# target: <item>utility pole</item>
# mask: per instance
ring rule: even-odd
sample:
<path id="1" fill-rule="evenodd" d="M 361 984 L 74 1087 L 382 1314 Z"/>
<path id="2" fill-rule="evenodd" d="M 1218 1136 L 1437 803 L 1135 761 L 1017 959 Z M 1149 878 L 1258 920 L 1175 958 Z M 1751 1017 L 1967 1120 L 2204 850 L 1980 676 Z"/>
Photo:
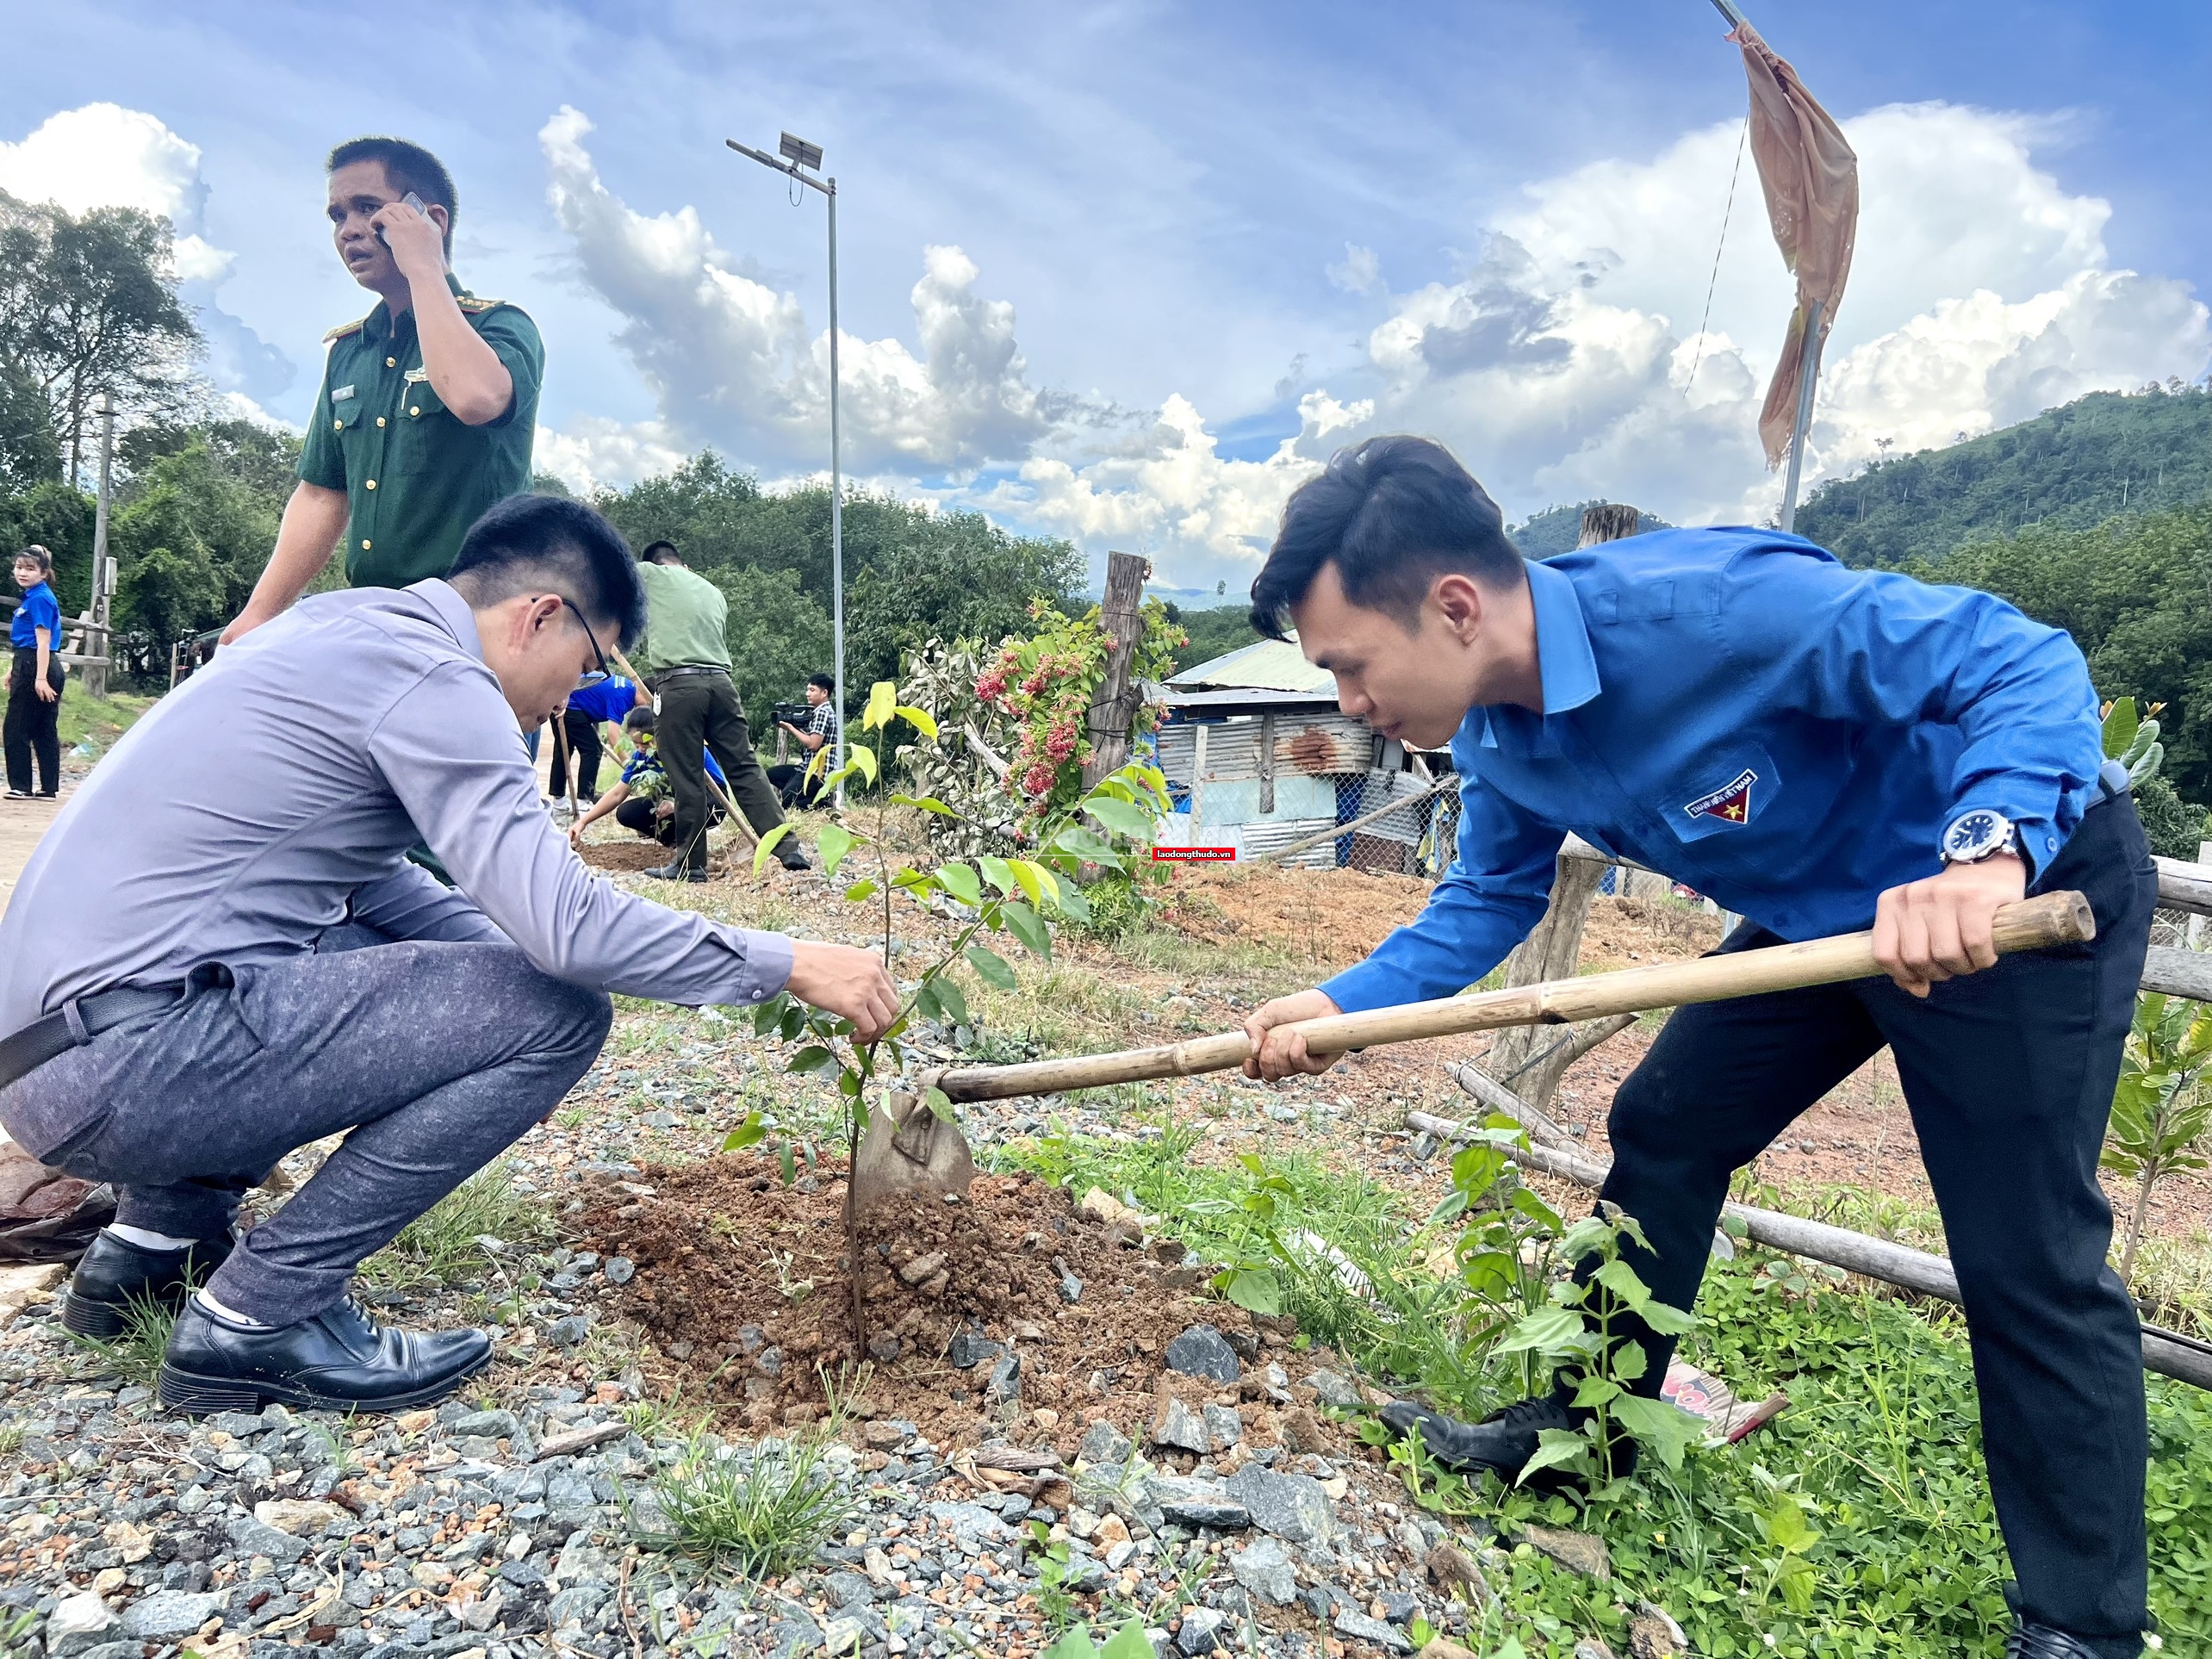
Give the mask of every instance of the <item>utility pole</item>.
<path id="1" fill-rule="evenodd" d="M 115 588 L 114 562 L 108 555 L 115 413 L 111 395 L 103 393 L 97 412 L 103 422 L 93 552 L 93 587 L 90 612 L 95 637 L 87 639 L 86 691 L 94 699 L 105 699 L 108 690 L 108 669 L 112 659 L 109 629 L 111 597 Z"/>
<path id="2" fill-rule="evenodd" d="M 837 183 L 834 177 L 817 177 L 824 156 L 821 147 L 786 132 L 780 135 L 779 156 L 773 156 L 730 139 L 726 146 L 822 194 L 827 201 L 830 355 L 830 396 L 834 672 L 836 714 L 834 770 L 842 770 L 845 763 L 848 705 L 845 679 L 844 599 L 842 553 L 842 485 L 839 417 L 839 357 L 836 246 Z M 843 806 L 844 787 L 842 780 L 837 786 L 837 805 Z"/>

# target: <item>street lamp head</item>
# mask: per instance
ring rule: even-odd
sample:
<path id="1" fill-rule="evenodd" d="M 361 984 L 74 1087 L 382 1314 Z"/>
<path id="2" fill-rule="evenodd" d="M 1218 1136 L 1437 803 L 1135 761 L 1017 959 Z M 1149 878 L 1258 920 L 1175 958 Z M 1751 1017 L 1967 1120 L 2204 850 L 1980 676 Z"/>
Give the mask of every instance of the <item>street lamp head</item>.
<path id="1" fill-rule="evenodd" d="M 823 153 L 821 146 L 808 142 L 785 131 L 780 134 L 780 154 L 799 167 L 818 172 L 823 165 Z"/>

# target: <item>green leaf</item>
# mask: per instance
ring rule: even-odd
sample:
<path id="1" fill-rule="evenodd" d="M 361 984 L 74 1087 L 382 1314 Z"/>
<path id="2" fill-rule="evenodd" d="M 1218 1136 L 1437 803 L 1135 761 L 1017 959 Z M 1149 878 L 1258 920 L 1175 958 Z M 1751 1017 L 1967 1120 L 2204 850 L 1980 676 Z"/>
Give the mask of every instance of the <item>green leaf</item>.
<path id="1" fill-rule="evenodd" d="M 1153 1650 L 1140 1619 L 1133 1615 L 1128 1621 L 1108 1641 L 1097 1655 L 1097 1659 L 1153 1659 Z"/>
<path id="2" fill-rule="evenodd" d="M 817 1044 L 805 1047 L 798 1050 L 787 1064 L 786 1072 L 792 1073 L 817 1073 L 825 1074 L 837 1067 L 834 1052 L 827 1047 Z"/>
<path id="3" fill-rule="evenodd" d="M 932 1114 L 940 1121 L 948 1123 L 955 1122 L 958 1115 L 949 1097 L 941 1088 L 932 1087 L 926 1091 L 925 1102 Z"/>
<path id="4" fill-rule="evenodd" d="M 1025 948 L 1041 958 L 1048 961 L 1051 954 L 1050 935 L 1047 926 L 1033 910 L 1020 902 L 1009 901 L 1002 906 L 1001 913 L 1008 927 Z"/>
<path id="5" fill-rule="evenodd" d="M 1076 922 L 1087 921 L 1091 912 L 1089 898 L 1072 879 L 1059 884 L 1054 903 L 1060 914 Z"/>
<path id="6" fill-rule="evenodd" d="M 935 980 L 925 980 L 916 995 L 912 1005 L 915 1013 L 926 1019 L 942 1021 L 943 1011 L 941 996 Z"/>
<path id="7" fill-rule="evenodd" d="M 879 891 L 879 883 L 871 877 L 854 883 L 845 891 L 843 897 L 848 902 L 863 902 L 871 898 Z"/>
<path id="8" fill-rule="evenodd" d="M 1574 1407 L 1583 1408 L 1594 1407 L 1620 1397 L 1626 1392 L 1619 1383 L 1598 1376 L 1584 1375 L 1581 1379 L 1570 1403 Z"/>
<path id="9" fill-rule="evenodd" d="M 1213 1283 L 1231 1302 L 1251 1312 L 1271 1316 L 1281 1314 L 1283 1307 L 1281 1282 L 1273 1270 L 1262 1268 L 1230 1268 L 1216 1277 Z"/>
<path id="10" fill-rule="evenodd" d="M 1524 1316 L 1502 1337 L 1493 1352 L 1502 1354 L 1525 1351 L 1541 1354 L 1562 1352 L 1583 1335 L 1584 1323 L 1581 1314 L 1567 1308 L 1546 1307 Z"/>
<path id="11" fill-rule="evenodd" d="M 2103 724 L 2103 747 L 2107 758 L 2121 758 L 2134 741 L 2140 724 L 2134 698 L 2129 696 L 2116 699 Z"/>
<path id="12" fill-rule="evenodd" d="M 935 873 L 937 882 L 954 898 L 972 908 L 983 903 L 980 880 L 974 867 L 962 862 L 948 862 L 940 867 Z"/>
<path id="13" fill-rule="evenodd" d="M 931 978 L 927 986 L 935 995 L 947 1022 L 954 1025 L 971 1023 L 963 991 L 956 980 L 941 974 Z"/>
<path id="14" fill-rule="evenodd" d="M 796 1177 L 796 1167 L 793 1144 L 786 1140 L 780 1147 L 780 1167 L 782 1185 L 787 1189 L 792 1185 Z"/>
<path id="15" fill-rule="evenodd" d="M 817 833 L 817 849 L 822 861 L 825 877 L 834 879 L 838 867 L 855 843 L 855 836 L 842 825 L 831 821 Z"/>
<path id="16" fill-rule="evenodd" d="M 984 855 L 979 861 L 984 878 L 991 882 L 1002 896 L 1010 896 L 1017 890 L 1018 885 L 1012 866 L 1003 858 L 993 855 Z"/>
<path id="17" fill-rule="evenodd" d="M 981 946 L 970 946 L 962 953 L 965 958 L 980 978 L 997 990 L 1010 992 L 1017 989 L 1018 982 L 1014 971 L 1007 962 L 995 953 Z"/>
<path id="18" fill-rule="evenodd" d="M 904 793 L 894 793 L 889 798 L 892 804 L 916 808 L 937 816 L 951 818 L 959 817 L 957 813 L 942 801 L 932 796 L 917 797 Z"/>
<path id="19" fill-rule="evenodd" d="M 878 780 L 878 762 L 875 750 L 865 745 L 854 743 L 848 746 L 848 766 L 861 774 L 871 786 Z"/>
<path id="20" fill-rule="evenodd" d="M 1590 1450 L 1589 1443 L 1578 1432 L 1556 1429 L 1545 1429 L 1539 1432 L 1539 1445 L 1521 1469 L 1514 1484 L 1525 1484 L 1532 1476 L 1544 1469 L 1575 1464 L 1586 1458 Z"/>
<path id="21" fill-rule="evenodd" d="M 789 1001 L 786 995 L 780 992 L 757 1006 L 754 1012 L 754 1031 L 756 1037 L 767 1037 L 776 1032 Z"/>
<path id="22" fill-rule="evenodd" d="M 782 840 L 793 832 L 794 827 L 790 822 L 777 825 L 761 836 L 755 849 L 753 863 L 754 873 L 759 874 Z"/>
<path id="23" fill-rule="evenodd" d="M 1051 900 L 1056 900 L 1059 891 L 1059 880 L 1048 869 L 1033 861 L 1018 859 L 1012 861 L 1012 867 L 1017 881 L 1031 904 L 1041 909 Z"/>
<path id="24" fill-rule="evenodd" d="M 1068 853 L 1078 858 L 1097 861 L 1114 856 L 1110 843 L 1081 823 L 1070 823 L 1053 842 L 1053 849 Z"/>
<path id="25" fill-rule="evenodd" d="M 1592 1277 L 1630 1309 L 1641 1314 L 1650 1302 L 1650 1292 L 1626 1261 L 1615 1258 L 1602 1264 Z"/>
<path id="26" fill-rule="evenodd" d="M 935 718 L 925 710 L 910 705 L 898 705 L 894 711 L 896 716 L 905 720 L 921 732 L 925 738 L 934 741 L 939 737 L 939 728 Z"/>
<path id="27" fill-rule="evenodd" d="M 1149 842 L 1157 832 L 1157 825 L 1152 816 L 1135 805 L 1095 794 L 1084 803 L 1084 810 L 1109 830 L 1139 842 Z"/>
<path id="28" fill-rule="evenodd" d="M 755 1145 L 765 1139 L 767 1132 L 757 1109 L 748 1115 L 744 1121 L 727 1135 L 722 1144 L 722 1151 L 728 1153 L 743 1149 Z"/>
<path id="29" fill-rule="evenodd" d="M 1705 1428 L 1701 1421 L 1668 1402 L 1627 1394 L 1613 1401 L 1610 1408 L 1613 1420 L 1640 1444 L 1650 1449 L 1669 1470 L 1680 1469 L 1686 1449 L 1701 1440 Z"/>
<path id="30" fill-rule="evenodd" d="M 877 730 L 887 724 L 896 711 L 896 685 L 890 681 L 878 681 L 872 686 L 870 694 L 863 713 L 863 729 L 871 730 Z"/>
<path id="31" fill-rule="evenodd" d="M 1695 1315 L 1653 1299 L 1638 1314 L 1649 1327 L 1658 1334 L 1681 1336 L 1695 1327 Z"/>

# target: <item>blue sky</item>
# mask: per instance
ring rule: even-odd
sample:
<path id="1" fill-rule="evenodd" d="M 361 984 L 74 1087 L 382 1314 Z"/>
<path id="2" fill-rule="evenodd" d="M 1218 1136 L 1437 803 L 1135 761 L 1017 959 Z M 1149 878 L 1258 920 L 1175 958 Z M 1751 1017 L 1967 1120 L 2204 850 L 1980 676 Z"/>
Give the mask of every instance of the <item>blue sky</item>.
<path id="1" fill-rule="evenodd" d="M 1750 429 L 1788 301 L 1746 161 L 1706 339 L 1697 336 L 1745 99 L 1742 70 L 1707 0 L 1409 6 L 384 6 L 367 23 L 333 9 L 267 4 L 10 6 L 0 83 L 0 189 L 170 207 L 215 343 L 210 374 L 276 418 L 297 423 L 314 392 L 324 329 L 363 309 L 320 219 L 321 153 L 360 130 L 398 130 L 437 149 L 460 180 L 459 274 L 531 309 L 549 341 L 539 459 L 574 480 L 624 481 L 709 441 L 770 480 L 805 475 L 823 452 L 822 213 L 720 141 L 773 142 L 784 127 L 823 144 L 839 181 L 849 467 L 863 479 L 1105 548 L 1141 546 L 1170 582 L 1242 587 L 1288 490 L 1346 438 L 1405 426 L 1451 441 L 1513 513 L 1603 494 L 1687 521 L 1743 519 L 1772 508 Z M 2205 7 L 1881 3 L 1751 7 L 1859 146 L 1867 205 L 1814 437 L 1817 470 L 1848 473 L 1877 450 L 1947 442 L 2090 388 L 2204 371 L 2208 334 L 2196 293 L 2212 233 L 2201 96 L 2212 53 Z"/>

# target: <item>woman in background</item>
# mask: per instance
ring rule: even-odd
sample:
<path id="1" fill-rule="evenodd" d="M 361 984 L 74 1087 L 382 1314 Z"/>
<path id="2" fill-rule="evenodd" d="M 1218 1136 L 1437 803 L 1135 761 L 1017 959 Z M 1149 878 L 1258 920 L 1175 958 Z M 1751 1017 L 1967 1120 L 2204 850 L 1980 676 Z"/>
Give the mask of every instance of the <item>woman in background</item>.
<path id="1" fill-rule="evenodd" d="M 66 672 L 59 658 L 59 607 L 51 586 L 53 559 L 47 550 L 34 544 L 16 554 L 12 572 L 24 595 L 14 613 L 9 630 L 12 656 L 4 728 L 4 749 L 9 799 L 32 798 L 33 761 L 36 759 L 40 795 L 51 798 L 58 793 L 60 773 L 57 716 Z"/>

